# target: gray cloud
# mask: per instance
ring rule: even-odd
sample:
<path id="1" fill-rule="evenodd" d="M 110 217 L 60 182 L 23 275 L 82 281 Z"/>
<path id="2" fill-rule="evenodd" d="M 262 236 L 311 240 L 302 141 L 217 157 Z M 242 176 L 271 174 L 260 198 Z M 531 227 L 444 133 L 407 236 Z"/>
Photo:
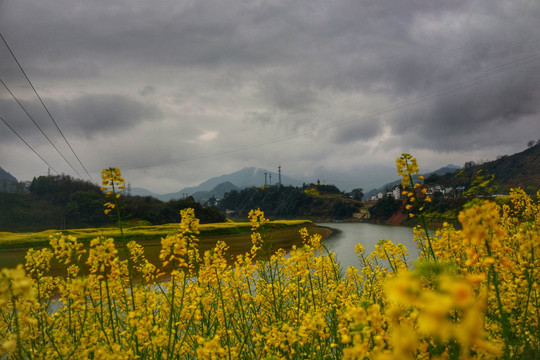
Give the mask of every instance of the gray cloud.
<path id="1" fill-rule="evenodd" d="M 263 89 L 261 89 L 261 96 L 269 102 L 269 106 L 278 110 L 286 112 L 292 112 L 294 113 L 310 111 L 311 106 L 321 101 L 318 97 L 319 96 L 316 91 L 302 86 L 298 84 L 281 81 L 272 81 L 263 85 Z"/>
<path id="2" fill-rule="evenodd" d="M 334 142 L 338 144 L 345 144 L 358 141 L 363 141 L 371 139 L 381 134 L 382 130 L 382 124 L 380 119 L 372 118 L 371 119 L 367 119 L 362 122 L 359 122 L 338 127 L 335 130 L 335 138 Z"/>
<path id="3" fill-rule="evenodd" d="M 520 150 L 523 144 L 522 136 L 540 137 L 534 120 L 540 113 L 540 37 L 538 33 L 540 3 L 528 0 L 466 0 L 439 2 L 420 0 L 270 1 L 166 1 L 157 3 L 137 0 L 116 0 L 102 3 L 84 2 L 75 6 L 71 0 L 0 1 L 0 29 L 62 127 L 85 154 L 87 161 L 98 167 L 104 151 L 115 153 L 115 165 L 152 164 L 184 158 L 199 158 L 198 162 L 159 167 L 164 187 L 237 170 L 238 165 L 254 166 L 251 162 L 279 162 L 304 174 L 308 168 L 350 169 L 346 162 L 392 162 L 398 153 L 420 151 L 436 166 L 444 154 L 454 154 L 456 163 L 483 150 L 482 156 Z M 11 56 L 0 42 L 0 77 L 18 90 L 47 132 L 51 125 L 39 109 Z M 34 125 L 0 92 L 0 115 L 13 120 L 20 133 L 43 145 Z M 140 170 L 135 174 L 142 181 L 157 182 L 153 172 Z M 141 146 L 149 135 L 159 138 L 159 146 Z M 11 146 L 17 143 L 8 132 L 2 131 L 0 138 Z M 6 168 L 20 179 L 29 171 Z M 218 135 L 198 142 L 197 138 L 208 131 Z M 24 169 L 22 164 L 12 162 L 5 165 Z M 114 137 L 115 144 L 99 143 Z M 232 152 L 236 147 L 250 150 Z M 114 146 L 127 150 L 115 152 Z"/>
<path id="4" fill-rule="evenodd" d="M 540 112 L 540 87 L 538 83 L 540 76 L 521 71 L 500 75 L 496 78 L 484 81 L 478 85 L 428 102 L 392 116 L 393 130 L 395 134 L 402 134 L 409 135 L 414 146 L 419 146 L 442 151 L 495 145 L 490 137 L 483 136 L 483 134 L 492 132 L 497 128 L 504 128 L 506 132 L 526 117 Z"/>
<path id="5" fill-rule="evenodd" d="M 161 119 L 163 116 L 162 112 L 153 104 L 148 105 L 129 98 L 124 96 L 111 94 L 87 94 L 74 99 L 52 104 L 51 107 L 57 115 L 58 118 L 67 129 L 78 136 L 91 137 L 97 134 L 103 134 L 128 130 L 146 121 L 153 121 Z"/>
<path id="6" fill-rule="evenodd" d="M 147 96 L 154 95 L 156 92 L 156 88 L 153 86 L 147 85 L 140 91 L 140 95 L 143 96 Z"/>

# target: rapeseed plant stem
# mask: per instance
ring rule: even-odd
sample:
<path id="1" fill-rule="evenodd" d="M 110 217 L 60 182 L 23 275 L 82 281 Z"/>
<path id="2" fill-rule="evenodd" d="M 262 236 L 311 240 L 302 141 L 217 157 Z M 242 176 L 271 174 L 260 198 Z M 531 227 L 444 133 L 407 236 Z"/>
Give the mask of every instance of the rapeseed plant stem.
<path id="1" fill-rule="evenodd" d="M 110 341 L 109 337 L 105 324 L 104 308 L 103 303 L 103 288 L 102 283 L 103 282 L 99 281 L 99 307 L 98 311 L 99 311 L 98 321 L 106 341 L 110 349 L 112 349 L 111 341 Z M 92 304 L 96 309 L 98 307 L 96 303 Z M 114 327 L 112 327 L 112 329 L 113 333 L 114 334 Z M 114 336 L 113 334 L 113 340 L 114 340 Z"/>
<path id="2" fill-rule="evenodd" d="M 179 310 L 175 310 L 181 312 L 184 308 L 184 302 L 186 291 L 187 284 L 188 280 L 187 274 L 184 270 L 183 272 L 182 291 L 181 295 L 180 300 Z M 173 353 L 176 346 L 177 338 L 176 334 L 178 333 L 178 324 L 173 325 L 175 326 L 174 334 L 172 347 L 170 348 L 170 352 Z M 190 321 L 191 323 L 191 318 Z M 188 326 L 189 328 L 189 323 Z"/>
<path id="3" fill-rule="evenodd" d="M 431 255 L 434 262 L 437 263 L 437 258 L 433 249 L 431 238 L 429 231 L 428 226 L 425 215 L 423 211 L 419 211 L 419 216 L 424 234 L 428 243 L 428 247 L 430 255 Z M 409 179 L 411 186 L 412 191 L 416 191 L 415 185 L 413 180 L 412 177 L 411 173 L 408 173 Z M 416 167 L 416 172 L 418 175 L 418 170 Z M 418 195 L 413 198 L 418 199 Z M 415 159 L 415 163 L 416 165 L 416 161 Z"/>
<path id="4" fill-rule="evenodd" d="M 489 277 L 493 279 L 493 286 L 494 286 L 500 322 L 502 329 L 504 341 L 504 358 L 508 358 L 510 354 L 509 343 L 510 332 L 509 325 L 506 313 L 502 301 L 499 286 L 499 280 L 493 263 L 489 263 Z M 486 239 L 484 244 L 486 248 L 487 254 L 490 258 L 493 256 L 488 239 Z M 493 237 L 493 234 L 490 235 Z"/>
<path id="5" fill-rule="evenodd" d="M 214 271 L 215 273 L 218 292 L 219 301 L 222 308 L 223 316 L 225 320 L 224 323 L 227 342 L 228 358 L 231 359 L 231 342 L 229 332 L 229 325 L 227 310 L 224 301 L 223 293 L 221 288 L 221 284 L 220 277 L 217 271 L 217 267 L 214 267 Z"/>
<path id="6" fill-rule="evenodd" d="M 9 282 L 9 291 L 11 296 L 11 300 L 13 311 L 14 325 L 15 329 L 16 341 L 16 348 L 18 355 L 20 359 L 23 359 L 23 349 L 21 345 L 21 335 L 19 317 L 19 311 L 18 311 L 16 302 L 14 294 L 12 287 L 12 282 Z"/>
<path id="7" fill-rule="evenodd" d="M 175 320 L 175 308 L 174 306 L 175 302 L 176 280 L 175 264 L 175 260 L 173 258 L 172 263 L 172 268 L 174 273 L 171 274 L 171 282 L 170 295 L 169 306 L 170 306 L 168 323 L 167 328 L 168 339 L 167 344 L 167 359 L 171 359 L 172 354 L 173 354 L 171 346 L 172 340 L 172 332 L 173 324 Z"/>

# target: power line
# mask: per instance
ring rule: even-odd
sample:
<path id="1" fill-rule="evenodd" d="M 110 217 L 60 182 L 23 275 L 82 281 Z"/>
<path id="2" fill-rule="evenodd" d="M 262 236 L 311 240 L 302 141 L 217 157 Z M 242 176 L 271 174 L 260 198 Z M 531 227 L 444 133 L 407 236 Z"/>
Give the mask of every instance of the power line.
<path id="1" fill-rule="evenodd" d="M 26 109 L 4 82 L 0 77 L 0 82 L 6 89 L 11 95 L 21 108 L 31 120 L 34 124 L 40 131 L 58 153 L 75 172 L 81 179 L 82 177 L 80 174 L 72 165 L 67 159 L 54 144 L 51 139 L 50 139 L 36 122 Z"/>
<path id="2" fill-rule="evenodd" d="M 15 61 L 28 82 L 47 113 L 59 132 L 70 149 L 92 182 L 94 182 L 91 176 L 79 158 L 63 133 L 52 115 L 35 88 L 18 60 L 0 31 L 0 36 Z"/>
<path id="3" fill-rule="evenodd" d="M 473 79 L 456 84 L 425 94 L 380 108 L 362 115 L 339 121 L 335 121 L 327 124 L 312 128 L 303 132 L 296 133 L 270 139 L 225 150 L 187 157 L 181 159 L 158 162 L 150 164 L 124 168 L 124 170 L 132 170 L 172 164 L 196 160 L 233 153 L 266 145 L 272 144 L 307 135 L 314 132 L 333 128 L 355 122 L 356 121 L 392 112 L 401 108 L 417 104 L 429 99 L 449 95 L 465 89 L 474 87 L 482 83 L 483 80 L 498 74 L 511 70 L 517 66 L 527 65 L 532 64 L 540 60 L 540 54 L 535 54 L 517 60 L 488 69 L 481 75 Z"/>
<path id="4" fill-rule="evenodd" d="M 19 139 L 23 141 L 25 145 L 33 151 L 45 164 L 57 174 L 59 173 L 43 158 L 43 157 L 26 142 L 10 125 L 0 116 L 0 120 L 2 120 L 7 127 L 17 136 L 19 137 Z"/>

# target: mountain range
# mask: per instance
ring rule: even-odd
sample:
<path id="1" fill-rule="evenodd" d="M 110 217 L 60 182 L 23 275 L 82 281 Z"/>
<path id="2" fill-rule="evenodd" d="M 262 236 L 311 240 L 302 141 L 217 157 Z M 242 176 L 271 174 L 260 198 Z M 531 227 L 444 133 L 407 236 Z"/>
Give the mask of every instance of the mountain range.
<path id="1" fill-rule="evenodd" d="M 265 169 L 252 167 L 248 167 L 232 173 L 211 178 L 203 182 L 197 186 L 184 188 L 177 192 L 162 194 L 157 194 L 145 189 L 139 188 L 131 188 L 131 195 L 147 196 L 151 196 L 164 201 L 183 198 L 187 196 L 193 196 L 196 201 L 200 202 L 204 202 L 212 197 L 218 198 L 222 198 L 225 193 L 230 191 L 248 187 L 260 187 L 265 185 L 265 172 L 266 174 L 266 184 L 271 186 L 279 182 L 279 174 Z M 286 186 L 301 186 L 302 182 L 289 176 L 281 175 L 281 183 Z"/>
<path id="2" fill-rule="evenodd" d="M 220 199 L 227 192 L 249 187 L 260 187 L 265 185 L 265 172 L 267 185 L 275 185 L 279 179 L 279 174 L 262 168 L 248 167 L 232 173 L 211 178 L 196 186 L 184 188 L 177 192 L 162 194 L 155 193 L 143 188 L 131 188 L 131 195 L 150 196 L 165 201 L 193 196 L 196 201 L 203 203 L 213 197 Z M 319 168 L 314 171 L 315 176 L 311 176 L 312 181 L 302 181 L 282 174 L 281 179 L 282 185 L 298 187 L 306 183 L 319 181 L 323 184 L 331 184 L 336 186 L 341 190 L 347 192 L 359 187 L 374 187 L 366 195 L 376 193 L 389 186 L 398 184 L 400 180 L 396 180 L 396 171 L 394 167 L 376 165 L 359 167 L 346 171 L 333 171 L 323 168 Z M 449 165 L 433 172 L 426 173 L 444 174 L 455 171 L 461 167 L 453 165 Z M 386 184 L 379 189 L 380 184 Z"/>
<path id="3" fill-rule="evenodd" d="M 184 188 L 178 192 L 163 194 L 158 194 L 142 188 L 131 188 L 131 195 L 146 196 L 151 196 L 164 201 L 192 196 L 197 201 L 203 203 L 213 197 L 220 199 L 227 192 L 248 187 L 260 187 L 265 185 L 265 173 L 267 174 L 266 185 L 277 184 L 280 174 L 260 168 L 248 167 L 232 173 L 211 178 L 196 186 Z M 396 168 L 385 166 L 363 166 L 351 170 L 338 172 L 320 168 L 313 172 L 318 176 L 312 176 L 313 181 L 308 181 L 315 183 L 319 181 L 324 184 L 331 184 L 337 186 L 340 190 L 348 192 L 354 188 L 371 186 L 373 190 L 367 191 L 366 196 L 385 190 L 389 186 L 395 186 L 401 181 L 396 179 Z M 297 187 L 302 186 L 305 182 L 282 174 L 281 179 L 283 185 L 289 185 Z M 455 165 L 448 165 L 435 171 L 425 173 L 429 175 L 434 173 L 443 175 L 449 172 L 454 172 L 461 168 Z"/>
<path id="4" fill-rule="evenodd" d="M 363 187 L 366 199 L 380 191 L 385 192 L 386 188 L 395 186 L 399 184 L 395 168 L 390 166 L 378 165 L 367 165 L 352 168 L 348 170 L 338 171 L 322 167 L 315 169 L 309 177 L 301 180 L 282 174 L 281 179 L 282 184 L 298 187 L 305 183 L 333 184 L 342 191 L 349 192 L 353 189 Z M 229 174 L 213 177 L 201 183 L 197 186 L 186 187 L 176 192 L 164 194 L 158 194 L 146 189 L 135 187 L 131 188 L 131 195 L 140 196 L 151 196 L 160 200 L 165 201 L 193 196 L 196 201 L 203 203 L 213 197 L 220 199 L 227 192 L 248 187 L 260 187 L 264 185 L 275 185 L 280 180 L 277 172 L 255 167 L 248 167 Z M 496 160 L 479 164 L 473 164 L 465 172 L 474 172 L 481 169 L 495 176 L 495 182 L 499 185 L 501 190 L 506 190 L 512 186 L 533 186 L 540 185 L 540 145 L 535 145 L 519 153 L 502 156 Z M 438 175 L 441 184 L 455 185 L 445 175 L 454 173 L 462 167 L 450 164 L 434 171 L 424 171 L 420 172 L 427 178 L 431 175 Z M 5 183 L 9 182 L 18 180 L 0 167 L 0 180 Z"/>

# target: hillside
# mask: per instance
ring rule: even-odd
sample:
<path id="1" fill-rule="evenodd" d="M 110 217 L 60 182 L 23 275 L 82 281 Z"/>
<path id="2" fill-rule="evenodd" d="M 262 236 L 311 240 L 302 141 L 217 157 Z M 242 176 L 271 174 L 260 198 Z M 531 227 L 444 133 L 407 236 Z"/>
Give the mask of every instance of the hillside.
<path id="1" fill-rule="evenodd" d="M 0 167 L 0 180 L 8 181 L 13 182 L 17 182 L 17 179 L 8 172 L 4 170 L 4 169 Z"/>
<path id="2" fill-rule="evenodd" d="M 196 201 L 203 204 L 213 197 L 220 199 L 224 196 L 225 193 L 234 190 L 240 190 L 239 187 L 228 181 L 218 184 L 213 188 L 209 190 L 198 190 L 194 192 L 187 192 L 185 189 L 179 192 L 164 194 L 157 194 L 143 188 L 133 188 L 131 191 L 131 195 L 145 197 L 150 196 L 164 202 L 186 198 L 187 196 L 191 196 Z M 191 191 L 198 188 L 193 187 Z"/>
<path id="3" fill-rule="evenodd" d="M 20 192 L 24 189 L 24 185 L 19 183 L 15 177 L 11 175 L 11 174 L 0 167 L 0 192 L 10 192 L 8 193 Z"/>
<path id="4" fill-rule="evenodd" d="M 377 188 L 372 189 L 365 193 L 364 199 L 368 199 L 372 196 L 377 194 L 379 192 L 385 193 L 388 188 L 393 188 L 401 184 L 401 179 L 397 179 L 393 181 L 385 184 Z M 435 175 L 440 175 L 453 174 L 460 170 L 461 168 L 453 164 L 449 164 L 434 171 L 423 174 L 425 178 Z M 416 180 L 417 176 L 412 176 Z"/>
<path id="5" fill-rule="evenodd" d="M 489 186 L 489 193 L 507 194 L 511 188 L 520 187 L 529 193 L 535 193 L 540 187 L 540 144 L 529 148 L 521 152 L 511 155 L 505 155 L 500 157 L 496 160 L 478 164 L 471 161 L 466 163 L 463 169 L 453 165 L 448 165 L 433 172 L 424 174 L 426 184 L 452 187 L 463 186 L 468 189 L 479 179 L 488 179 L 494 177 Z M 369 190 L 365 195 L 365 199 L 380 192 L 386 192 L 386 188 L 392 188 L 399 185 L 402 180 L 396 179 L 395 181 L 387 183 L 380 187 Z"/>
<path id="6" fill-rule="evenodd" d="M 240 190 L 240 188 L 232 183 L 228 181 L 219 184 L 215 186 L 212 190 L 208 191 L 201 191 L 195 192 L 192 196 L 195 200 L 200 203 L 204 203 L 208 202 L 211 198 L 218 199 L 222 199 L 226 193 L 232 191 L 236 190 Z"/>
<path id="7" fill-rule="evenodd" d="M 491 193 L 507 194 L 511 188 L 520 187 L 529 193 L 535 193 L 540 187 L 540 144 L 515 154 L 503 156 L 496 160 L 476 165 L 472 162 L 468 162 L 462 171 L 452 174 L 430 176 L 425 179 L 426 183 L 435 184 L 454 187 L 459 186 L 464 186 L 468 188 L 474 183 L 475 179 L 482 177 L 486 179 L 493 177 L 493 181 L 489 185 Z"/>
<path id="8" fill-rule="evenodd" d="M 55 229 L 96 227 L 109 225 L 115 222 L 115 218 L 104 215 L 103 205 L 106 201 L 104 194 L 97 185 L 65 175 L 56 176 L 41 176 L 33 180 L 27 193 L 18 193 L 0 192 L 0 231 L 38 231 L 48 229 Z M 219 222 L 226 220 L 216 208 L 206 207 L 198 203 L 191 196 L 181 200 L 164 202 L 149 196 L 123 196 L 119 199 L 122 218 L 129 222 L 149 222 L 153 224 L 173 223 L 180 221 L 179 210 L 186 208 L 194 208 L 197 216 L 202 223 Z"/>
<path id="9" fill-rule="evenodd" d="M 317 220 L 323 219 L 325 220 L 348 219 L 363 206 L 360 201 L 353 200 L 340 193 L 338 189 L 330 185 L 321 185 L 306 189 L 294 187 L 277 186 L 258 188 L 253 187 L 237 191 L 228 192 L 219 204 L 221 210 L 228 213 L 228 216 L 236 218 L 245 218 L 251 209 L 260 208 L 269 218 L 290 219 L 299 218 Z M 327 188 L 331 190 L 335 189 L 338 191 L 324 192 Z"/>

